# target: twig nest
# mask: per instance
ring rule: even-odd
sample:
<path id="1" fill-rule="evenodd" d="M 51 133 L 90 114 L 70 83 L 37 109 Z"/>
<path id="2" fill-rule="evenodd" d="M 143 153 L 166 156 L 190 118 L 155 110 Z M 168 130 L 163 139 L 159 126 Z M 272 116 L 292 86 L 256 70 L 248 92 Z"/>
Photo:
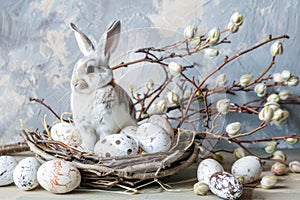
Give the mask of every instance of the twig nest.
<path id="1" fill-rule="evenodd" d="M 74 125 L 70 123 L 62 122 L 60 122 L 53 125 L 50 131 L 51 137 L 53 140 L 62 142 L 70 146 L 76 147 L 80 146 L 82 142 L 81 139 L 81 138 Z"/>
<path id="2" fill-rule="evenodd" d="M 150 123 L 145 123 L 140 125 L 137 129 L 136 135 L 140 145 L 143 150 L 147 153 L 151 153 L 164 152 L 168 151 L 171 145 L 171 140 L 169 135 L 165 130 L 165 129 L 160 126 L 156 124 Z"/>
<path id="3" fill-rule="evenodd" d="M 13 183 L 13 172 L 17 164 L 17 162 L 15 158 L 11 156 L 1 156 L 0 159 L 0 186 L 4 186 Z"/>
<path id="4" fill-rule="evenodd" d="M 254 156 L 247 156 L 243 157 L 234 162 L 231 169 L 231 172 L 234 176 L 239 177 L 243 177 L 243 184 L 251 183 L 255 181 L 260 177 L 262 170 L 262 165 L 258 157 Z"/>
<path id="5" fill-rule="evenodd" d="M 204 183 L 208 185 L 209 184 L 209 180 L 212 174 L 217 173 L 215 172 L 220 172 L 224 171 L 224 170 L 221 164 L 216 161 L 216 160 L 208 158 L 204 160 L 198 165 L 197 174 L 198 181 Z"/>
<path id="6" fill-rule="evenodd" d="M 232 200 L 237 199 L 242 195 L 243 191 L 243 187 L 242 185 L 236 177 L 229 173 L 222 171 L 224 172 L 217 172 L 213 174 L 210 178 L 209 185 L 209 187 L 211 191 L 212 192 L 219 197 L 224 199 L 228 199 Z"/>
<path id="7" fill-rule="evenodd" d="M 78 187 L 81 181 L 81 175 L 79 171 L 79 170 L 69 163 L 65 161 L 61 160 L 52 160 L 46 162 L 39 167 L 37 174 L 37 178 L 40 185 L 46 190 L 53 193 L 67 193 L 73 190 Z"/>
<path id="8" fill-rule="evenodd" d="M 123 156 L 134 155 L 138 153 L 138 145 L 137 143 L 134 139 L 127 135 L 123 134 L 112 134 L 106 136 L 102 139 L 97 142 L 94 148 L 94 153 L 95 153 L 101 157 L 108 157 Z"/>
<path id="9" fill-rule="evenodd" d="M 13 175 L 14 182 L 17 187 L 23 190 L 31 190 L 35 188 L 39 185 L 37 178 L 37 172 L 40 165 L 39 161 L 34 157 L 28 157 L 23 159 L 16 165 Z"/>

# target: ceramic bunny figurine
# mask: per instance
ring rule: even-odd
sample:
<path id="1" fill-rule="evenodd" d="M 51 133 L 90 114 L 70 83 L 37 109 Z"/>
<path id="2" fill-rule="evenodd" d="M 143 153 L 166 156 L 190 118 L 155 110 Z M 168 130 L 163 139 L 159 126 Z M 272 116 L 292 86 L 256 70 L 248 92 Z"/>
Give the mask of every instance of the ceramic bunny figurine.
<path id="1" fill-rule="evenodd" d="M 117 47 L 119 38 L 121 25 L 119 19 L 111 25 L 101 38 L 98 44 L 94 46 L 91 40 L 71 22 L 70 26 L 75 33 L 76 39 L 80 49 L 84 56 L 76 62 L 71 81 L 72 94 L 71 95 L 71 107 L 75 125 L 81 135 L 84 148 L 90 151 L 93 151 L 96 142 L 102 137 L 108 134 L 118 133 L 118 131 L 126 126 L 132 125 L 136 125 L 135 114 L 135 109 L 131 99 L 125 91 L 118 85 L 114 82 L 112 69 L 108 65 L 111 53 Z"/>

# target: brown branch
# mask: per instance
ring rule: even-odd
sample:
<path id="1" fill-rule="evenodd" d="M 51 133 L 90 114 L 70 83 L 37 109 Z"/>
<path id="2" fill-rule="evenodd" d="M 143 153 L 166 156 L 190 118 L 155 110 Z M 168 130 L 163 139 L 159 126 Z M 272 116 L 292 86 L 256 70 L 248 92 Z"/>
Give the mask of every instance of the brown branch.
<path id="1" fill-rule="evenodd" d="M 192 100 L 198 91 L 197 88 L 201 88 L 206 81 L 214 74 L 218 71 L 220 70 L 227 64 L 243 55 L 256 49 L 266 44 L 276 40 L 283 39 L 287 39 L 290 37 L 287 35 L 283 35 L 281 36 L 280 36 L 273 38 L 271 36 L 266 40 L 265 41 L 253 46 L 253 47 L 250 48 L 240 52 L 233 56 L 229 58 L 230 57 L 225 57 L 224 61 L 217 67 L 205 76 L 202 80 L 197 86 L 198 86 L 193 92 L 190 97 L 188 101 L 187 106 L 184 113 L 185 114 L 187 113 L 192 102 Z M 183 123 L 182 121 L 181 124 Z"/>
<path id="2" fill-rule="evenodd" d="M 300 136 L 298 135 L 292 135 L 288 136 L 277 136 L 268 138 L 249 140 L 233 140 L 233 142 L 244 143 L 248 143 L 255 144 L 261 142 L 265 142 L 277 140 L 286 140 L 288 138 L 295 138 L 300 139 Z"/>
<path id="3" fill-rule="evenodd" d="M 60 119 L 60 116 L 48 105 L 44 103 L 44 99 L 39 99 L 30 97 L 29 100 L 29 101 L 34 102 L 36 102 L 42 105 L 48 109 L 52 114 L 54 114 L 55 117 L 59 119 Z M 66 120 L 66 122 L 69 122 L 69 120 Z"/>
<path id="4" fill-rule="evenodd" d="M 238 134 L 230 137 L 228 139 L 232 141 L 232 140 L 236 138 L 243 137 L 251 135 L 256 132 L 266 127 L 268 125 L 264 122 L 262 122 L 258 127 L 250 131 L 243 133 Z"/>
<path id="5" fill-rule="evenodd" d="M 207 93 L 208 91 L 204 92 L 206 93 L 204 94 L 201 88 L 197 86 L 197 85 L 194 80 L 192 80 L 189 78 L 183 73 L 181 73 L 182 76 L 196 88 L 199 93 L 200 93 L 204 103 L 205 111 L 206 114 L 205 127 L 208 127 L 208 125 L 210 118 L 208 108 L 207 97 Z M 182 117 L 183 117 L 188 113 L 183 113 Z M 179 128 L 181 124 L 179 124 L 177 128 Z"/>
<path id="6" fill-rule="evenodd" d="M 8 155 L 10 154 L 22 152 L 29 151 L 30 149 L 26 142 L 19 142 L 17 143 L 4 145 L 0 146 L 0 155 Z"/>
<path id="7" fill-rule="evenodd" d="M 273 55 L 272 60 L 270 64 L 267 69 L 266 69 L 262 72 L 260 76 L 259 76 L 253 81 L 248 84 L 244 87 L 248 87 L 261 81 L 261 80 L 266 73 L 272 68 L 275 63 L 275 60 L 276 56 L 274 56 Z"/>

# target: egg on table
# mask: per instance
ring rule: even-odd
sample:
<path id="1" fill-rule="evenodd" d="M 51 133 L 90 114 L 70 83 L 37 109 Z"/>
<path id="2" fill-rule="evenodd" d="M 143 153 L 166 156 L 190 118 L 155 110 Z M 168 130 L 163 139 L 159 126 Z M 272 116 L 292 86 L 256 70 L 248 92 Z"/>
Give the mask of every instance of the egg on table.
<path id="1" fill-rule="evenodd" d="M 78 169 L 68 162 L 67 162 L 63 160 L 52 160 L 46 162 L 42 164 L 38 170 L 37 174 L 37 178 L 40 185 L 46 190 L 53 193 L 67 193 L 73 190 L 78 187 L 81 181 L 81 175 Z"/>
<path id="2" fill-rule="evenodd" d="M 0 186 L 4 186 L 13 183 L 13 173 L 15 168 L 17 164 L 17 162 L 15 158 L 11 156 L 0 156 Z"/>
<path id="3" fill-rule="evenodd" d="M 197 170 L 197 175 L 198 181 L 204 183 L 208 185 L 209 184 L 209 180 L 212 174 L 217 173 L 215 172 L 220 172 L 224 171 L 224 170 L 221 164 L 215 160 L 213 159 L 207 158 L 209 159 L 205 159 L 199 163 Z"/>
<path id="4" fill-rule="evenodd" d="M 23 159 L 17 164 L 17 165 L 14 170 L 13 177 L 15 185 L 19 188 L 23 190 L 31 190 L 35 188 L 39 185 L 37 179 L 37 172 L 40 165 L 39 161 L 36 158 L 32 157 L 28 157 Z"/>
<path id="5" fill-rule="evenodd" d="M 99 140 L 96 144 L 94 148 L 94 153 L 95 153 L 101 157 L 108 157 L 123 156 L 134 155 L 138 153 L 138 145 L 136 141 L 134 139 L 127 135 L 123 134 L 112 134 L 106 136 L 101 140 Z"/>
<path id="6" fill-rule="evenodd" d="M 231 168 L 231 172 L 234 176 L 239 177 L 243 177 L 243 184 L 251 183 L 257 180 L 260 176 L 262 172 L 262 165 L 259 158 L 255 156 L 246 156 L 239 159 L 234 162 Z"/>
<path id="7" fill-rule="evenodd" d="M 231 174 L 224 171 L 222 172 L 217 172 L 211 175 L 209 182 L 209 189 L 216 195 L 221 198 L 231 200 L 237 199 L 242 195 L 243 191 L 243 186 L 236 177 Z"/>

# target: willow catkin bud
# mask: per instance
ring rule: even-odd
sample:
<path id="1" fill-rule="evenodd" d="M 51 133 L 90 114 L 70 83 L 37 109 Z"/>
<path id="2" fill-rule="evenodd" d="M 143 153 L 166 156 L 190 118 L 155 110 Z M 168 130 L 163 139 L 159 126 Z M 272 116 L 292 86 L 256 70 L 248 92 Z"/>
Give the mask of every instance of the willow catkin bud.
<path id="1" fill-rule="evenodd" d="M 270 46 L 270 51 L 272 56 L 276 56 L 282 54 L 283 52 L 283 47 L 281 42 L 277 41 L 278 42 L 273 43 L 271 47 Z"/>
<path id="2" fill-rule="evenodd" d="M 240 122 L 233 122 L 235 123 L 231 123 L 226 126 L 226 132 L 227 132 L 229 136 L 233 136 L 240 130 L 241 124 Z"/>
<path id="3" fill-rule="evenodd" d="M 206 195 L 209 189 L 208 185 L 204 183 L 200 182 L 199 182 L 195 184 L 194 185 L 193 190 L 196 195 L 200 195 L 202 196 Z"/>
<path id="4" fill-rule="evenodd" d="M 264 189 L 269 189 L 273 187 L 277 182 L 277 177 L 272 175 L 267 175 L 263 177 L 260 182 L 261 183 L 261 187 Z"/>
<path id="5" fill-rule="evenodd" d="M 221 114 L 225 114 L 229 112 L 230 104 L 230 100 L 228 99 L 221 99 L 223 100 L 219 100 L 216 105 L 218 112 L 223 113 Z"/>

